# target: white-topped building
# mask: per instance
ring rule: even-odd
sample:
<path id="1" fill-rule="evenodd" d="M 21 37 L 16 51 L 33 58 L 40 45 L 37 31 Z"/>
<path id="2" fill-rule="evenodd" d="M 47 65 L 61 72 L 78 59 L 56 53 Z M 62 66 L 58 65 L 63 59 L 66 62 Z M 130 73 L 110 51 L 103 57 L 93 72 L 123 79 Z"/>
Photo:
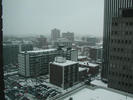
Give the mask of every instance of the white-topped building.
<path id="1" fill-rule="evenodd" d="M 74 85 L 78 83 L 78 63 L 73 61 L 67 60 L 62 57 L 58 57 L 54 59 L 56 60 L 55 61 L 50 63 L 49 67 L 50 69 L 49 68 L 50 73 L 49 71 L 50 75 L 50 83 L 54 84 L 55 85 L 64 88 L 62 89 L 66 89 L 73 86 Z"/>
<path id="2" fill-rule="evenodd" d="M 18 57 L 19 69 L 19 74 L 26 77 L 35 77 L 35 76 L 48 74 L 49 71 L 48 70 L 49 62 L 55 61 L 54 60 L 56 56 L 61 56 L 66 57 L 67 60 L 77 61 L 77 51 L 72 49 L 69 50 L 65 49 L 67 50 L 60 49 L 62 50 L 54 49 L 43 49 L 45 50 L 40 50 L 28 51 L 19 53 Z"/>
<path id="3" fill-rule="evenodd" d="M 27 77 L 34 77 L 39 75 L 48 74 L 48 68 L 49 62 L 54 61 L 55 56 L 59 55 L 58 54 L 56 49 L 48 49 L 44 50 L 40 50 L 32 51 L 21 52 L 18 56 L 19 72 L 20 75 Z"/>

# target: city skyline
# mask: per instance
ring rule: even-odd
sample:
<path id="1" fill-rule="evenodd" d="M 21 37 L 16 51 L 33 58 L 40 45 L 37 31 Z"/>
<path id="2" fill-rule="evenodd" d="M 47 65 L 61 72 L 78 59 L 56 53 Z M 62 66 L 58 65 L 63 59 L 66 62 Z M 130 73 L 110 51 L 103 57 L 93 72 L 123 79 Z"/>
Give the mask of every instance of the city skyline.
<path id="1" fill-rule="evenodd" d="M 25 36 L 34 35 L 41 35 L 39 34 L 50 35 L 51 28 L 52 29 L 56 28 L 61 30 L 61 32 L 69 32 L 67 31 L 74 32 L 76 36 L 77 35 L 87 35 L 102 36 L 103 32 L 103 10 L 104 0 L 100 1 L 93 0 L 77 0 L 79 1 L 73 0 L 66 0 L 68 1 L 60 0 L 57 1 L 45 0 L 34 1 L 30 0 L 25 0 L 21 1 L 13 0 L 12 1 L 4 0 L 3 3 L 3 31 L 4 35 L 16 35 L 20 36 L 25 35 Z"/>

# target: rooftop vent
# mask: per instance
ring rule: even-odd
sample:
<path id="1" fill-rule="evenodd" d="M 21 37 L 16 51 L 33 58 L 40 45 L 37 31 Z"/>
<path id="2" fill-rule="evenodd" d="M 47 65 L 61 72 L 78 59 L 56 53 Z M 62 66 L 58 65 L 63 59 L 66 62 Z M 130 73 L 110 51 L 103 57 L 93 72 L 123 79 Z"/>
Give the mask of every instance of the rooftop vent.
<path id="1" fill-rule="evenodd" d="M 66 62 L 66 58 L 60 57 L 55 57 L 55 62 L 61 63 L 65 63 Z"/>

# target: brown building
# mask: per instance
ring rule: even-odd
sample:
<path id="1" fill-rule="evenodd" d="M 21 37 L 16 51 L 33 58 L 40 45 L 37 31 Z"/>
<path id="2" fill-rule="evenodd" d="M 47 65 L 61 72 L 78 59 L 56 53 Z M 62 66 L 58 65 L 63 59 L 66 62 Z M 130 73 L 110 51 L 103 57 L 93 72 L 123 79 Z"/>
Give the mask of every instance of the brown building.
<path id="1" fill-rule="evenodd" d="M 88 75 L 89 68 L 87 68 L 79 67 L 79 81 L 81 82 L 87 79 Z"/>
<path id="2" fill-rule="evenodd" d="M 94 76 L 98 74 L 99 72 L 99 65 L 98 64 L 94 64 L 87 61 L 83 61 L 85 62 L 79 62 L 79 66 L 85 68 L 89 68 L 88 73 L 88 75 L 90 75 Z"/>
<path id="3" fill-rule="evenodd" d="M 122 15 L 119 17 L 114 17 L 112 20 L 112 30 L 110 39 L 110 43 L 109 64 L 109 68 L 108 85 L 109 87 L 113 88 L 127 92 L 133 93 L 133 9 L 122 9 L 120 10 Z"/>
<path id="4" fill-rule="evenodd" d="M 50 65 L 49 69 L 50 73 L 49 71 L 50 75 L 50 83 L 54 84 L 55 85 L 64 88 L 62 89 L 66 89 L 73 86 L 74 85 L 78 83 L 78 63 L 73 61 L 67 60 L 65 58 L 61 57 L 56 57 L 54 62 L 51 62 Z"/>

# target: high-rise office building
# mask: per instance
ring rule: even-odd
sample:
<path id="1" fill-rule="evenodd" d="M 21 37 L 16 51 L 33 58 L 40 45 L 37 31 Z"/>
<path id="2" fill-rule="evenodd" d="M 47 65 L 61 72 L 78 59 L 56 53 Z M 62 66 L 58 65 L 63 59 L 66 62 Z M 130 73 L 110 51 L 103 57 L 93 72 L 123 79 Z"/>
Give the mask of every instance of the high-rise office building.
<path id="1" fill-rule="evenodd" d="M 60 30 L 55 28 L 56 29 L 52 29 L 51 32 L 51 40 L 54 41 L 58 38 L 60 38 Z"/>
<path id="2" fill-rule="evenodd" d="M 107 81 L 108 77 L 108 73 L 109 61 L 109 49 L 110 39 L 111 29 L 112 21 L 112 17 L 118 17 L 120 15 L 119 10 L 121 8 L 128 8 L 133 6 L 133 0 L 104 0 L 104 28 L 103 43 L 103 63 L 102 72 L 101 77 L 102 75 L 102 80 Z"/>
<path id="3" fill-rule="evenodd" d="M 122 15 L 119 17 L 113 17 L 112 21 L 112 25 L 110 37 L 110 44 L 109 51 L 110 49 L 109 56 L 109 64 L 108 85 L 109 87 L 124 91 L 126 92 L 133 93 L 133 59 L 133 9 L 130 8 L 126 9 L 120 9 Z"/>

